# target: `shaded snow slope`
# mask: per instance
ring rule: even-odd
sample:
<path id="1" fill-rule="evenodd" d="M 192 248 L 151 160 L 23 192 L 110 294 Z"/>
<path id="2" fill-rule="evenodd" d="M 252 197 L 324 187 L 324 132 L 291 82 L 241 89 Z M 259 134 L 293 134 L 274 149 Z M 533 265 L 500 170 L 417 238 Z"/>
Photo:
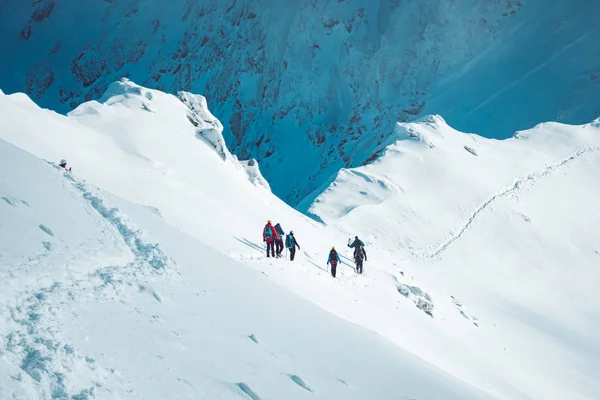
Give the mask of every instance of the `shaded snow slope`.
<path id="1" fill-rule="evenodd" d="M 128 261 L 115 261 L 100 277 L 104 295 L 95 296 L 95 280 L 78 282 L 87 294 L 75 295 L 78 305 L 69 302 L 69 292 L 57 294 L 79 318 L 71 322 L 68 312 L 53 317 L 58 330 L 105 378 L 95 390 L 133 391 L 134 396 L 167 396 L 164 390 L 209 398 L 228 395 L 266 398 L 320 396 L 324 398 L 419 398 L 590 399 L 598 388 L 593 372 L 595 339 L 583 335 L 585 323 L 594 329 L 597 301 L 590 287 L 596 276 L 586 252 L 598 238 L 592 230 L 586 242 L 581 234 L 584 212 L 595 225 L 596 182 L 590 174 L 597 166 L 596 151 L 578 152 L 597 145 L 597 123 L 578 128 L 552 124 L 519 135 L 521 139 L 494 141 L 455 132 L 437 117 L 398 126 L 397 139 L 377 163 L 355 170 L 344 170 L 311 210 L 327 223 L 321 225 L 294 210 L 266 190 L 254 162 L 242 162 L 197 135 L 199 129 L 189 118 L 193 107 L 177 98 L 124 81 L 114 84 L 101 102 L 84 103 L 66 117 L 39 108 L 24 95 L 0 95 L 0 137 L 46 160 L 69 159 L 74 190 L 122 236 L 122 255 Z M 514 185 L 515 180 L 533 174 L 534 189 L 570 171 L 569 187 L 585 199 L 576 213 L 542 226 L 555 207 L 572 204 L 567 192 L 560 198 L 551 184 L 544 195 L 530 198 L 536 210 L 517 210 L 532 221 L 511 212 L 512 200 L 502 194 L 477 213 L 478 207 Z M 294 232 L 301 247 L 295 261 L 266 259 L 261 234 L 267 218 Z M 364 276 L 355 274 L 346 241 L 357 233 L 366 240 L 368 256 Z M 336 316 L 378 334 L 393 343 L 383 350 L 360 333 L 340 326 L 320 329 L 340 323 Z M 336 280 L 330 276 L 325 257 L 334 244 L 342 257 Z M 430 258 L 448 239 L 447 231 L 466 227 L 462 235 L 439 254 Z M 580 261 L 569 279 L 557 272 L 572 255 Z M 206 109 L 198 117 L 212 135 L 219 125 Z M 485 216 L 491 217 L 481 243 L 470 237 Z M 68 381 L 83 382 L 68 389 L 68 393 L 91 389 L 86 382 L 62 372 Z M 568 250 L 563 248 L 567 235 L 579 238 Z M 117 322 L 105 333 L 100 326 L 113 317 Z M 321 308 L 319 312 L 288 292 L 296 294 Z M 544 302 L 558 310 L 555 316 L 539 305 Z M 54 223 L 41 221 L 32 226 L 42 224 L 56 234 Z M 331 372 L 354 370 L 352 379 Z M 268 346 L 267 355 L 254 353 L 252 349 Z M 526 179 L 518 198 L 529 193 Z M 528 271 L 521 261 L 537 267 Z M 150 371 L 166 371 L 158 378 Z M 586 276 L 590 283 L 577 287 Z"/>
<path id="2" fill-rule="evenodd" d="M 581 124 L 599 116 L 600 54 L 598 47 L 600 3 L 592 1 L 494 0 L 485 1 L 469 0 L 391 1 L 352 0 L 328 2 L 271 0 L 260 3 L 249 1 L 186 0 L 169 4 L 131 0 L 87 3 L 71 0 L 16 1 L 0 0 L 0 52 L 6 61 L 0 64 L 0 87 L 6 92 L 26 92 L 42 105 L 66 113 L 83 102 L 99 98 L 111 82 L 125 76 L 149 86 L 175 94 L 181 90 L 203 93 L 225 126 L 225 139 L 235 154 L 259 160 L 276 193 L 294 206 L 340 168 L 359 166 L 381 150 L 396 121 L 408 121 L 426 114 L 442 114 L 457 128 L 503 138 L 548 119 Z"/>
<path id="3" fill-rule="evenodd" d="M 330 225 L 358 233 L 374 251 L 386 252 L 388 258 L 410 272 L 423 287 L 461 298 L 452 298 L 463 312 L 463 305 L 471 309 L 464 317 L 479 316 L 478 326 L 486 324 L 502 341 L 492 368 L 498 368 L 507 359 L 519 366 L 509 381 L 516 385 L 537 381 L 540 392 L 531 398 L 594 398 L 600 389 L 597 375 L 600 343 L 594 333 L 599 329 L 600 301 L 595 283 L 600 277 L 600 236 L 596 228 L 600 220 L 600 188 L 596 173 L 600 167 L 600 121 L 580 126 L 547 123 L 517 134 L 515 138 L 499 141 L 462 133 L 450 128 L 440 117 L 432 116 L 415 123 L 399 123 L 397 129 L 398 140 L 387 148 L 379 160 L 362 168 L 341 171 L 330 186 L 309 206 L 309 211 Z M 477 356 L 484 359 L 494 352 L 491 345 Z M 560 379 L 561 387 L 549 388 Z"/>

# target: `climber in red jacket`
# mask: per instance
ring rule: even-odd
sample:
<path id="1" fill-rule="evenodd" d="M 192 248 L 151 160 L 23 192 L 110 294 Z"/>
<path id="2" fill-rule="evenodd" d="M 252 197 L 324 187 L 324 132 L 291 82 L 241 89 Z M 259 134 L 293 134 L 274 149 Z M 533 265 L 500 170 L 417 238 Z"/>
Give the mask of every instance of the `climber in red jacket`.
<path id="1" fill-rule="evenodd" d="M 263 230 L 263 241 L 267 243 L 267 257 L 271 256 L 275 257 L 275 252 L 274 245 L 276 240 L 278 240 L 278 235 L 276 230 L 273 226 L 270 219 L 265 226 Z"/>

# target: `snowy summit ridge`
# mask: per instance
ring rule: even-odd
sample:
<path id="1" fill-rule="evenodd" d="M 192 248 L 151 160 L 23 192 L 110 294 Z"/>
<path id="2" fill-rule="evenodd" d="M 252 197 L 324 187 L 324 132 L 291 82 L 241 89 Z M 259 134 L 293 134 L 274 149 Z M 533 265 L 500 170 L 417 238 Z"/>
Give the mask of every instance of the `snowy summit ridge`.
<path id="1" fill-rule="evenodd" d="M 256 160 L 239 161 L 237 157 L 231 154 L 227 148 L 222 134 L 223 127 L 219 120 L 209 111 L 205 97 L 187 92 L 181 91 L 175 96 L 169 95 L 137 85 L 126 78 L 124 78 L 111 84 L 104 95 L 99 99 L 100 103 L 92 101 L 81 105 L 67 115 L 74 117 L 80 117 L 85 119 L 87 114 L 95 114 L 102 115 L 103 106 L 114 107 L 123 107 L 134 110 L 141 110 L 148 113 L 158 114 L 156 119 L 167 120 L 166 114 L 170 113 L 170 118 L 177 118 L 180 125 L 183 115 L 194 129 L 194 135 L 214 150 L 222 160 L 232 162 L 245 172 L 251 182 L 270 190 L 269 185 L 262 175 Z M 168 129 L 164 133 L 168 135 Z"/>
<path id="2" fill-rule="evenodd" d="M 397 121 L 408 122 L 428 114 L 441 114 L 454 128 L 502 139 L 547 120 L 581 124 L 599 116 L 600 54 L 596 49 L 600 30 L 596 17 L 600 12 L 600 2 L 583 0 L 463 0 L 395 1 L 349 0 L 332 2 L 271 0 L 262 5 L 253 0 L 187 0 L 165 4 L 135 0 L 84 2 L 77 0 L 1 1 L 0 22 L 4 39 L 0 44 L 6 62 L 0 63 L 0 86 L 7 92 L 26 92 L 40 105 L 65 113 L 84 102 L 99 98 L 113 81 L 125 76 L 148 87 L 175 94 L 182 90 L 205 94 L 215 115 L 223 122 L 227 146 L 243 159 L 258 159 L 276 194 L 294 206 L 341 168 L 353 168 L 368 162 L 383 148 Z M 74 37 L 72 20 L 85 27 Z"/>

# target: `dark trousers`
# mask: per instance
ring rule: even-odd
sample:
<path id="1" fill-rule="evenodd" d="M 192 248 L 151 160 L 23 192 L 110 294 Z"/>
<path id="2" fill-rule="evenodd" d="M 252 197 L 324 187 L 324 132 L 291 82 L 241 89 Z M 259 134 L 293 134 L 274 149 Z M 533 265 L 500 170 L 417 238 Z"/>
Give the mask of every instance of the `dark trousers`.
<path id="1" fill-rule="evenodd" d="M 358 274 L 362 274 L 363 270 L 363 259 L 357 259 L 355 260 L 356 264 L 356 271 Z"/>
<path id="2" fill-rule="evenodd" d="M 269 257 L 272 255 L 274 258 L 275 256 L 275 251 L 274 246 L 275 242 L 273 241 L 268 242 L 267 240 L 267 257 Z"/>
<path id="3" fill-rule="evenodd" d="M 295 257 L 296 249 L 295 245 L 294 247 L 290 248 L 289 247 L 290 256 L 290 260 L 293 261 Z"/>
<path id="4" fill-rule="evenodd" d="M 332 261 L 330 262 L 331 266 L 331 273 L 334 278 L 336 277 L 337 261 Z"/>
<path id="5" fill-rule="evenodd" d="M 280 256 L 282 252 L 284 247 L 282 238 L 275 241 L 276 250 L 276 254 L 278 257 Z"/>

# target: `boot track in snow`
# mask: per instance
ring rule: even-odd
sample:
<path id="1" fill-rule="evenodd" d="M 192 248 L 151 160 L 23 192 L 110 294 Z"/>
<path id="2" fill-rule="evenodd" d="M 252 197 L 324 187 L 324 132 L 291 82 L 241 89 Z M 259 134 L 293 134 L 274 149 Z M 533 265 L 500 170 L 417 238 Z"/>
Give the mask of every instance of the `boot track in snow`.
<path id="1" fill-rule="evenodd" d="M 96 387 L 101 387 L 106 379 L 114 379 L 113 370 L 108 370 L 98 366 L 92 358 L 81 353 L 71 345 L 65 341 L 55 323 L 55 316 L 61 309 L 56 304 L 67 304 L 80 296 L 102 297 L 120 287 L 137 285 L 140 291 L 149 290 L 146 286 L 140 283 L 140 278 L 153 274 L 165 275 L 177 271 L 175 262 L 163 252 L 158 244 L 149 242 L 143 231 L 133 225 L 118 208 L 109 208 L 99 196 L 90 190 L 86 184 L 68 173 L 64 173 L 65 177 L 96 212 L 116 229 L 133 255 L 133 260 L 125 265 L 100 266 L 96 271 L 90 274 L 91 279 L 75 280 L 68 282 L 56 282 L 49 287 L 38 288 L 19 295 L 21 299 L 17 304 L 8 308 L 9 320 L 15 327 L 3 338 L 5 355 L 11 364 L 18 365 L 23 372 L 11 377 L 16 381 L 21 382 L 25 380 L 23 373 L 28 375 L 32 380 L 40 398 L 59 399 L 87 399 L 95 397 Z M 74 391 L 70 386 L 67 374 L 71 371 L 78 371 L 82 368 L 92 371 L 77 374 L 94 377 L 88 386 Z M 160 302 L 160 296 L 152 290 L 152 295 Z M 94 278 L 99 278 L 102 283 L 94 284 Z"/>
<path id="2" fill-rule="evenodd" d="M 570 156 L 556 163 L 546 167 L 545 169 L 539 172 L 535 172 L 519 178 L 508 188 L 500 192 L 495 194 L 489 198 L 471 214 L 467 221 L 459 230 L 457 234 L 454 234 L 433 252 L 429 254 L 422 254 L 419 258 L 431 259 L 439 256 L 444 252 L 456 241 L 461 238 L 476 220 L 482 212 L 489 208 L 496 200 L 512 196 L 534 185 L 541 179 L 570 164 L 585 154 L 600 150 L 600 146 L 595 147 L 591 147 L 581 150 Z"/>

